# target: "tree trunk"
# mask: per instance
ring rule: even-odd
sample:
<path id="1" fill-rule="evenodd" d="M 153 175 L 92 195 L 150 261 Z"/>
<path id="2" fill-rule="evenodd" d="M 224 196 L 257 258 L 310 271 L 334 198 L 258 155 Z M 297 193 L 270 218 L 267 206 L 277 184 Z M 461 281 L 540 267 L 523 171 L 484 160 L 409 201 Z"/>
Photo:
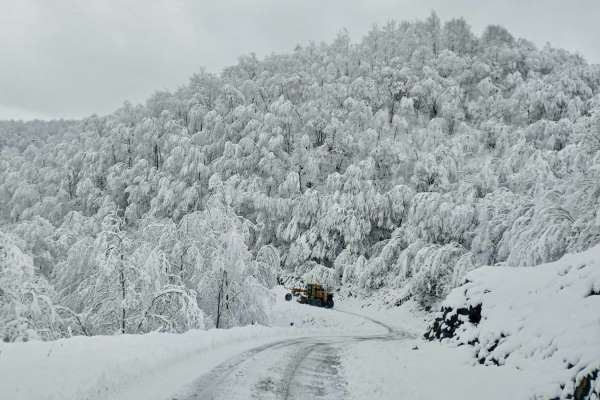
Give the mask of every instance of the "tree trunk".
<path id="1" fill-rule="evenodd" d="M 160 150 L 157 143 L 154 146 L 154 161 L 155 167 L 158 171 L 159 168 L 160 158 Z"/>
<path id="2" fill-rule="evenodd" d="M 131 142 L 131 138 L 128 138 L 127 140 L 127 144 L 128 162 L 128 168 L 132 168 L 132 155 Z"/>
<path id="3" fill-rule="evenodd" d="M 120 280 L 122 295 L 122 301 L 121 306 L 122 310 L 121 327 L 121 333 L 124 334 L 126 329 L 126 314 L 125 303 L 126 293 L 125 278 L 123 266 L 123 255 L 120 256 L 121 261 L 120 276 Z"/>
<path id="4" fill-rule="evenodd" d="M 223 269 L 223 274 L 218 293 L 217 306 L 217 311 L 216 326 L 217 330 L 220 326 L 221 312 L 221 301 L 223 296 L 224 288 L 225 283 L 227 278 L 227 271 Z"/>

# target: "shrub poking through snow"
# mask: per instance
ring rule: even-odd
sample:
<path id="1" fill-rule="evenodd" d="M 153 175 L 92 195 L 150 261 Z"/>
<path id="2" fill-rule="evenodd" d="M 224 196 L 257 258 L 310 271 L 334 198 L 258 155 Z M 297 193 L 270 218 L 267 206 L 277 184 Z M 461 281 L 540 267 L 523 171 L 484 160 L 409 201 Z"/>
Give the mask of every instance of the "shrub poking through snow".
<path id="1" fill-rule="evenodd" d="M 529 268 L 497 267 L 483 267 L 469 273 L 465 284 L 453 290 L 442 304 L 441 310 L 425 335 L 430 340 L 450 341 L 456 344 L 472 346 L 474 356 L 480 364 L 502 366 L 524 370 L 530 368 L 542 369 L 548 378 L 548 383 L 536 385 L 540 392 L 532 393 L 533 398 L 556 399 L 600 399 L 600 393 L 600 280 L 600 245 L 582 253 L 568 255 L 556 262 Z"/>

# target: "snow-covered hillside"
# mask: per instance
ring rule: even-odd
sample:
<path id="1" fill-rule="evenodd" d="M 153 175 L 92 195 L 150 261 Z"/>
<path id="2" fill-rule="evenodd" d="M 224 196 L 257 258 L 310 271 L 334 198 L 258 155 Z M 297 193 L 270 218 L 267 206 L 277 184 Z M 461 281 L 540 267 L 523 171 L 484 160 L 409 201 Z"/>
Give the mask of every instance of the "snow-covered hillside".
<path id="1" fill-rule="evenodd" d="M 202 70 L 177 90 L 157 92 L 143 105 L 126 104 L 112 114 L 73 121 L 0 123 L 0 224 L 2 247 L 16 247 L 31 260 L 22 274 L 0 262 L 0 276 L 8 268 L 13 281 L 0 301 L 0 330 L 5 340 L 52 339 L 71 336 L 166 331 L 239 326 L 268 320 L 260 300 L 282 272 L 365 294 L 384 288 L 399 288 L 426 309 L 437 303 L 474 267 L 504 263 L 521 267 L 556 260 L 566 253 L 584 250 L 600 241 L 600 68 L 567 51 L 547 46 L 540 48 L 494 24 L 477 37 L 463 18 L 442 22 L 434 12 L 426 21 L 394 22 L 373 29 L 356 44 L 345 31 L 329 44 L 309 44 L 262 59 L 250 54 L 217 75 Z M 38 313 L 32 299 L 43 300 L 44 313 Z"/>
<path id="2" fill-rule="evenodd" d="M 32 39 L 7 41 L 23 59 L 89 60 L 124 67 L 123 76 L 138 71 L 136 51 L 153 59 L 151 72 L 186 70 L 192 75 L 184 86 L 156 91 L 142 105 L 126 102 L 112 113 L 73 120 L 0 121 L 0 400 L 225 400 L 330 399 L 600 400 L 600 65 L 589 64 L 581 55 L 546 44 L 542 48 L 496 24 L 474 32 L 463 17 L 442 21 L 433 10 L 425 19 L 373 25 L 361 39 L 343 29 L 328 42 L 290 43 L 289 51 L 260 57 L 251 52 L 217 73 L 188 69 L 199 56 L 172 58 L 173 49 L 145 37 L 143 46 L 127 40 L 140 33 L 120 7 L 34 5 L 0 9 L 12 21 L 20 12 L 36 14 L 28 24 L 9 24 L 16 35 Z M 186 5 L 165 3 L 164 16 L 145 5 L 127 7 L 143 26 L 156 17 L 168 34 L 187 47 L 209 40 L 215 49 L 215 29 L 223 29 L 230 45 L 245 25 L 222 26 L 193 1 Z M 283 34 L 278 38 L 255 31 L 274 45 L 292 31 L 282 12 L 305 26 L 288 3 L 273 0 L 251 6 Z M 31 81 L 23 68 L 12 90 L 13 106 L 0 97 L 0 108 L 45 103 L 39 98 L 25 99 L 27 91 L 42 91 L 60 62 Z M 91 57 L 95 23 L 86 23 L 89 13 L 126 26 L 125 32 L 101 26 L 102 50 Z M 38 35 L 46 10 L 56 14 L 49 35 Z M 478 13 L 477 26 L 497 7 L 469 5 L 468 10 Z M 557 12 L 540 0 L 530 11 L 537 18 Z M 563 41 L 590 47 L 562 24 Z M 319 15 L 328 32 L 343 13 L 329 3 L 337 18 Z M 593 5 L 565 6 L 571 16 L 584 9 L 593 17 Z M 85 89 L 90 98 L 101 100 L 113 91 Z M 297 304 L 290 291 L 310 304 L 325 304 L 329 309 Z M 72 71 L 77 79 L 95 77 L 88 71 Z M 91 36 L 66 35 L 68 26 Z M 43 50 L 41 36 L 51 38 L 52 47 Z M 149 80 L 139 73 L 131 88 Z M 189 17 L 199 11 L 211 24 Z M 124 57 L 101 58 L 105 50 Z M 233 7 L 216 2 L 221 13 Z M 241 18 L 239 3 L 231 17 Z M 181 82 L 182 76 L 160 76 Z M 78 92 L 63 90 L 57 98 Z M 258 55 L 267 48 L 256 42 Z M 141 18 L 147 7 L 153 17 Z"/>
<path id="3" fill-rule="evenodd" d="M 436 338 L 471 347 L 474 358 L 481 364 L 498 368 L 536 371 L 537 375 L 531 396 L 536 395 L 541 399 L 584 398 L 596 399 L 600 397 L 600 256 L 600 245 L 582 253 L 568 255 L 553 263 L 527 268 L 503 267 L 481 267 L 466 276 L 467 283 L 453 290 L 444 302 L 439 316 L 428 335 L 431 339 Z"/>

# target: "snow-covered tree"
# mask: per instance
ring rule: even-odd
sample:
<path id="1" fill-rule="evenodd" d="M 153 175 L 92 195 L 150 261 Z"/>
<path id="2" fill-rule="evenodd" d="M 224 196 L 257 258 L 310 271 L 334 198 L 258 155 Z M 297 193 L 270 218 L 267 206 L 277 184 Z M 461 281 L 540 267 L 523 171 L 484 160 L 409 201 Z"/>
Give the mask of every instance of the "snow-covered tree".
<path id="1" fill-rule="evenodd" d="M 112 114 L 75 121 L 0 122 L 0 227 L 9 237 L 22 267 L 5 269 L 11 296 L 3 305 L 4 320 L 17 321 L 9 340 L 158 330 L 178 331 L 214 326 L 225 327 L 267 320 L 263 308 L 264 291 L 274 285 L 281 270 L 312 280 L 368 292 L 386 286 L 398 287 L 428 308 L 471 269 L 486 264 L 531 265 L 553 260 L 568 251 L 583 250 L 600 241 L 600 138 L 600 69 L 577 56 L 550 46 L 539 48 L 499 26 L 490 26 L 477 38 L 463 18 L 444 22 L 433 12 L 425 21 L 388 23 L 373 27 L 363 39 L 355 42 L 345 30 L 330 43 L 300 45 L 291 53 L 266 56 L 247 55 L 218 75 L 199 70 L 184 87 L 153 94 L 143 106 L 126 103 Z M 17 311 L 31 308 L 34 296 L 43 312 Z"/>

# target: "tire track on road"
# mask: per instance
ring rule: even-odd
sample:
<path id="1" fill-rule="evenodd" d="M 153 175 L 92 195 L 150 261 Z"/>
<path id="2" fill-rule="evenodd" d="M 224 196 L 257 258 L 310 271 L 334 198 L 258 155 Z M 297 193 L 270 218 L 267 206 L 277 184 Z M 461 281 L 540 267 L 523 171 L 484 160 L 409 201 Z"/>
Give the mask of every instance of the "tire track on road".
<path id="1" fill-rule="evenodd" d="M 306 398 L 306 393 L 311 393 L 312 398 L 344 399 L 345 383 L 339 373 L 339 362 L 338 347 L 356 342 L 379 340 L 387 341 L 414 338 L 412 334 L 397 329 L 373 318 L 343 310 L 334 311 L 347 314 L 365 319 L 385 329 L 386 333 L 373 335 L 304 337 L 282 340 L 256 347 L 241 353 L 219 364 L 209 372 L 201 376 L 188 387 L 182 394 L 170 398 L 170 400 L 215 400 L 223 392 L 224 388 L 231 389 L 231 385 L 227 385 L 227 380 L 236 380 L 231 377 L 237 370 L 243 376 L 242 368 L 253 371 L 254 364 L 249 366 L 243 364 L 254 362 L 254 357 L 272 351 L 283 350 L 295 346 L 299 347 L 289 357 L 286 367 L 277 369 L 282 371 L 279 377 L 268 376 L 268 386 L 263 379 L 253 384 L 254 397 L 259 398 L 266 397 L 287 400 Z M 274 356 L 272 362 L 276 363 L 281 360 Z"/>

